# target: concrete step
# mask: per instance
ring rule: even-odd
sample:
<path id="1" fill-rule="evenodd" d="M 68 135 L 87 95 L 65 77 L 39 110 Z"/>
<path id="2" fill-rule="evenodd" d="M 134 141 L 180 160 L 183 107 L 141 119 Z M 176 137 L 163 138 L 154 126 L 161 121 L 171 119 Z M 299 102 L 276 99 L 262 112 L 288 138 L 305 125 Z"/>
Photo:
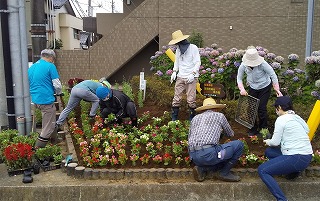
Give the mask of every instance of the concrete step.
<path id="1" fill-rule="evenodd" d="M 93 180 L 77 179 L 68 176 L 60 169 L 44 172 L 33 176 L 33 183 L 27 184 L 22 183 L 22 175 L 9 177 L 6 171 L 4 164 L 0 164 L 0 200 L 31 200 L 35 201 L 50 200 L 58 201 L 73 200 L 85 201 L 89 200 L 102 201 L 108 200 L 127 201 L 138 201 L 142 200 L 163 201 L 171 200 L 174 201 L 191 200 L 212 201 L 231 201 L 235 200 L 240 201 L 248 201 L 259 200 L 264 201 L 275 200 L 264 184 L 256 177 L 243 178 L 240 182 L 234 183 L 230 183 L 212 179 L 201 182 L 197 182 L 190 178 L 166 180 L 154 180 L 144 179 L 140 180 L 134 179 L 110 180 Z M 279 183 L 289 200 L 302 201 L 318 201 L 320 197 L 320 192 L 319 188 L 320 182 L 319 178 L 302 177 L 295 181 L 288 181 L 282 178 L 278 178 Z"/>

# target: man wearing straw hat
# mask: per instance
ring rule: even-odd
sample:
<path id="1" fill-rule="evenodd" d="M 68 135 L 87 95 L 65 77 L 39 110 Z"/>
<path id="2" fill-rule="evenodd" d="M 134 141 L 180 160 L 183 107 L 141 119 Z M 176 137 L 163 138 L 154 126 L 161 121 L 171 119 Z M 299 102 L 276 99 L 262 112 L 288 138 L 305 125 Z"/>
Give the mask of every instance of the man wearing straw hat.
<path id="1" fill-rule="evenodd" d="M 277 76 L 275 72 L 271 66 L 265 61 L 263 57 L 259 56 L 258 52 L 255 47 L 249 46 L 246 51 L 242 59 L 242 62 L 238 69 L 237 80 L 238 87 L 241 95 L 247 96 L 248 94 L 260 100 L 259 102 L 258 111 L 259 125 L 255 124 L 249 131 L 248 135 L 250 136 L 257 135 L 259 129 L 268 128 L 268 123 L 267 104 L 271 94 L 271 87 L 273 86 L 274 90 L 276 91 L 277 97 L 282 96 L 279 85 Z M 249 94 L 245 89 L 243 84 L 244 72 L 247 76 L 247 84 L 249 88 Z"/>
<path id="2" fill-rule="evenodd" d="M 176 79 L 174 97 L 172 103 L 172 120 L 174 121 L 178 119 L 178 115 L 182 97 L 184 91 L 186 91 L 187 98 L 187 102 L 189 107 L 190 113 L 190 120 L 195 116 L 196 100 L 196 86 L 199 75 L 199 68 L 201 63 L 199 51 L 198 47 L 195 45 L 190 43 L 187 39 L 190 35 L 183 35 L 180 29 L 172 33 L 172 39 L 169 43 L 169 45 L 177 45 L 177 49 L 175 55 L 175 60 L 173 70 L 171 77 L 171 83 Z"/>
<path id="3" fill-rule="evenodd" d="M 197 114 L 193 119 L 190 124 L 189 137 L 188 135 L 189 154 L 191 159 L 196 166 L 193 168 L 193 172 L 195 180 L 200 182 L 205 180 L 206 171 L 212 171 L 217 172 L 217 178 L 224 181 L 236 182 L 241 180 L 240 176 L 235 175 L 230 172 L 231 168 L 235 165 L 242 154 L 244 145 L 240 140 L 231 141 L 225 144 L 219 144 L 219 142 L 222 131 L 228 136 L 234 136 L 234 133 L 224 114 L 219 112 L 222 109 L 227 106 L 224 104 L 217 104 L 213 98 L 206 98 L 203 102 L 203 106 L 196 108 L 195 111 L 198 112 L 204 111 L 200 114 Z"/>

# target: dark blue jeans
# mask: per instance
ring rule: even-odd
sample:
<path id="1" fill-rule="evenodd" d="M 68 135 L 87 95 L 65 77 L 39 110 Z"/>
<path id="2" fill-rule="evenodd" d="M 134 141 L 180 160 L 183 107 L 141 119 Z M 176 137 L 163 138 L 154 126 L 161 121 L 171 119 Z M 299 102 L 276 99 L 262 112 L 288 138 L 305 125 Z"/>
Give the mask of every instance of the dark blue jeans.
<path id="1" fill-rule="evenodd" d="M 239 140 L 234 140 L 236 141 L 232 141 L 225 144 L 217 145 L 212 147 L 194 151 L 189 152 L 190 157 L 194 163 L 204 171 L 210 171 L 208 170 L 215 171 L 220 170 L 224 172 L 229 172 L 231 167 L 227 163 L 235 165 L 242 154 L 244 143 Z M 218 155 L 219 151 L 221 153 L 221 157 L 219 159 Z"/>
<path id="2" fill-rule="evenodd" d="M 278 201 L 287 200 L 283 192 L 280 187 L 276 181 L 273 177 L 275 175 L 286 175 L 291 173 L 300 172 L 307 168 L 310 163 L 312 158 L 312 154 L 306 155 L 297 154 L 295 155 L 282 155 L 280 148 L 274 148 L 270 147 L 266 149 L 265 154 L 269 159 L 269 160 L 262 164 L 258 168 L 258 172 L 261 179 L 266 185 L 270 191 L 273 195 Z"/>

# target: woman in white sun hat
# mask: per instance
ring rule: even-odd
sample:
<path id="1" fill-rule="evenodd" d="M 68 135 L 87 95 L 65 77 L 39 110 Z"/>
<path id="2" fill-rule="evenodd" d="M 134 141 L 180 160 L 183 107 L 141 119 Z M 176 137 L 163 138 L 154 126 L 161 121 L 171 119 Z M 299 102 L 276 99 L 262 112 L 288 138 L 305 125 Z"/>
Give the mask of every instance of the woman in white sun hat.
<path id="1" fill-rule="evenodd" d="M 176 79 L 174 97 L 172 103 L 172 119 L 173 121 L 178 119 L 179 108 L 180 108 L 183 92 L 186 91 L 187 98 L 187 102 L 189 107 L 190 113 L 190 120 L 195 116 L 196 100 L 196 86 L 199 75 L 199 68 L 201 63 L 199 51 L 198 47 L 195 45 L 190 43 L 187 39 L 190 35 L 183 35 L 180 29 L 172 33 L 172 39 L 169 43 L 169 45 L 177 45 L 177 49 L 175 55 L 175 60 L 173 70 L 171 77 L 171 83 Z"/>
<path id="2" fill-rule="evenodd" d="M 250 129 L 248 135 L 250 136 L 257 135 L 259 129 L 268 128 L 268 124 L 267 123 L 268 119 L 267 108 L 267 104 L 271 94 L 272 85 L 277 95 L 277 97 L 282 96 L 279 85 L 278 79 L 276 74 L 272 67 L 265 61 L 263 57 L 259 56 L 258 52 L 255 47 L 249 46 L 246 51 L 242 59 L 242 62 L 238 69 L 237 80 L 238 87 L 241 95 L 250 95 L 260 100 L 258 110 L 259 126 L 256 122 L 253 128 Z M 247 74 L 246 80 L 249 91 L 249 93 L 246 91 L 243 82 L 244 74 Z"/>

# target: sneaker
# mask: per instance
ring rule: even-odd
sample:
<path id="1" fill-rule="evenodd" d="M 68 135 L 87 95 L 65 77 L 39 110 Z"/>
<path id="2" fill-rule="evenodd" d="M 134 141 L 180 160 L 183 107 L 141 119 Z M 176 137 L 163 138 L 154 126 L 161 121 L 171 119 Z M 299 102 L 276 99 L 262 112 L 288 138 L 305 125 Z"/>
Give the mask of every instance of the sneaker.
<path id="1" fill-rule="evenodd" d="M 201 169 L 200 167 L 196 166 L 194 166 L 193 171 L 193 175 L 195 180 L 199 182 L 201 182 L 205 180 L 205 174 Z"/>
<path id="2" fill-rule="evenodd" d="M 223 181 L 232 182 L 239 182 L 241 180 L 240 176 L 235 175 L 229 172 L 229 173 L 225 175 L 220 173 L 218 176 L 218 180 L 219 179 Z"/>

